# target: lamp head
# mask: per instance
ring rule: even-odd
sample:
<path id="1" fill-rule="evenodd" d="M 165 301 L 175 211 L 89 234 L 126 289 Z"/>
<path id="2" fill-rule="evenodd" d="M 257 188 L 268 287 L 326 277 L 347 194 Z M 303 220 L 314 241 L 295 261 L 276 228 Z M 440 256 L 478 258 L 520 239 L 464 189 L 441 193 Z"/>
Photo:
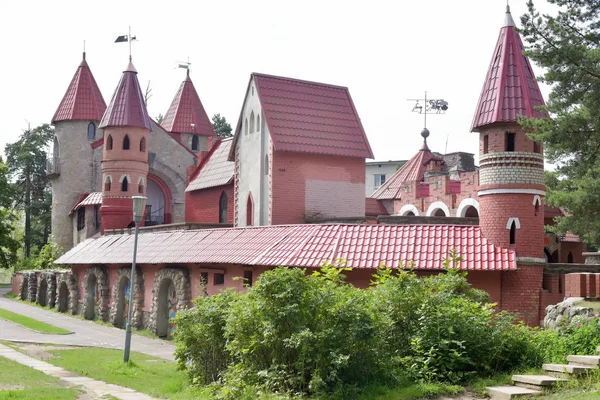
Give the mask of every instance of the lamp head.
<path id="1" fill-rule="evenodd" d="M 145 206 L 147 198 L 143 196 L 132 196 L 133 202 L 133 216 L 134 220 L 138 225 L 141 221 L 145 210 Z"/>

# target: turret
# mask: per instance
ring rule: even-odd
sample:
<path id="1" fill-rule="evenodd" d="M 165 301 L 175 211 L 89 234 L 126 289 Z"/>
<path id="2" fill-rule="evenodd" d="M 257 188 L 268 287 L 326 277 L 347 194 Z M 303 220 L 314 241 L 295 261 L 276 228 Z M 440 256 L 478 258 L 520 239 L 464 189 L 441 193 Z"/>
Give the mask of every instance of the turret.
<path id="1" fill-rule="evenodd" d="M 517 122 L 519 116 L 542 118 L 547 116 L 535 108 L 545 104 L 529 61 L 523 54 L 523 45 L 508 6 L 504 24 L 501 29 L 473 121 L 472 131 L 480 133 L 480 190 L 478 194 L 480 206 L 480 224 L 484 235 L 496 245 L 515 248 L 518 259 L 522 261 L 544 261 L 544 229 L 543 202 L 545 194 L 544 177 L 544 160 L 542 146 L 530 139 Z"/>
<path id="2" fill-rule="evenodd" d="M 52 181 L 52 216 L 51 227 L 55 242 L 65 249 L 73 247 L 73 228 L 71 220 L 67 217 L 82 194 L 86 192 L 92 192 L 96 190 L 94 172 L 93 147 L 102 137 L 102 131 L 98 129 L 99 123 L 106 108 L 106 104 L 86 60 L 86 52 L 72 79 L 52 119 L 55 131 L 52 155 L 47 159 L 47 175 Z"/>
<path id="3" fill-rule="evenodd" d="M 180 86 L 161 124 L 163 128 L 189 149 L 194 152 L 209 150 L 216 135 L 211 122 L 207 115 L 189 74 L 189 69 L 186 70 L 186 78 Z"/>
<path id="4" fill-rule="evenodd" d="M 133 224 L 132 209 L 132 196 L 145 196 L 146 192 L 148 168 L 148 143 L 151 124 L 137 76 L 137 72 L 130 60 L 130 62 L 123 74 L 100 124 L 104 131 L 104 148 L 102 166 L 102 205 L 100 209 L 103 230 L 125 228 Z"/>

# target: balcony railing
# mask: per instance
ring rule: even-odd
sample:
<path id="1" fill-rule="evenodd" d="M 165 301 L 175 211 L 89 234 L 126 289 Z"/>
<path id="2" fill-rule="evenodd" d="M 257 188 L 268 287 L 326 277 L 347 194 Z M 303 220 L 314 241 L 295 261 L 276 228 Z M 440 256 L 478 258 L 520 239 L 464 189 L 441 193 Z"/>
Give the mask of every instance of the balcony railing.
<path id="1" fill-rule="evenodd" d="M 55 177 L 59 175 L 60 175 L 60 158 L 58 157 L 51 157 L 53 158 L 48 158 L 46 161 L 46 175 L 49 177 Z"/>

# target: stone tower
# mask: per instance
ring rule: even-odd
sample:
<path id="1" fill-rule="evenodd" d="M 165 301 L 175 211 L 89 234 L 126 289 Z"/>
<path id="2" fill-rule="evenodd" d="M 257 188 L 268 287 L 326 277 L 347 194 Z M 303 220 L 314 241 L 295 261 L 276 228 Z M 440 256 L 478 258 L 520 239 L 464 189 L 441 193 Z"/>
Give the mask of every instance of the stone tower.
<path id="1" fill-rule="evenodd" d="M 535 108 L 544 102 L 529 61 L 523 54 L 523 45 L 507 5 L 504 25 L 501 29 L 473 121 L 472 131 L 480 133 L 480 190 L 478 194 L 480 206 L 480 226 L 485 236 L 498 246 L 515 248 L 518 262 L 544 262 L 544 217 L 543 200 L 545 195 L 544 176 L 544 160 L 542 147 L 530 139 L 517 122 L 518 115 L 541 118 L 547 116 Z"/>
<path id="2" fill-rule="evenodd" d="M 148 142 L 151 129 L 151 123 L 137 77 L 137 72 L 130 60 L 128 65 L 121 78 L 99 127 L 104 128 L 104 148 L 102 166 L 102 205 L 100 209 L 102 224 L 102 230 L 124 228 L 133 223 L 132 196 L 139 195 L 144 196 L 146 192 L 148 168 Z"/>
<path id="3" fill-rule="evenodd" d="M 68 216 L 72 208 L 84 192 L 95 192 L 94 181 L 93 148 L 98 141 L 102 139 L 102 132 L 98 127 L 106 108 L 106 104 L 86 60 L 86 55 L 84 51 L 82 61 L 76 71 L 61 102 L 52 119 L 52 123 L 55 127 L 55 134 L 53 146 L 53 154 L 47 159 L 47 174 L 52 181 L 52 216 L 51 227 L 55 242 L 65 249 L 73 247 L 73 226 L 71 220 Z"/>

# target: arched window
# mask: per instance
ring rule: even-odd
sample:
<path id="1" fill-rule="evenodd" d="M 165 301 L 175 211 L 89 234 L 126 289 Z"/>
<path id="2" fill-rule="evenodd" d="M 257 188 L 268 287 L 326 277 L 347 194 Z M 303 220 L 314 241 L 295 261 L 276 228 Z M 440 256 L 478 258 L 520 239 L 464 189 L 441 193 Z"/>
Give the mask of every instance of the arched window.
<path id="1" fill-rule="evenodd" d="M 121 191 L 123 192 L 127 192 L 128 190 L 129 176 L 125 175 L 122 175 L 120 180 L 121 182 Z"/>
<path id="2" fill-rule="evenodd" d="M 247 201 L 246 214 L 246 226 L 252 226 L 253 224 L 253 204 L 252 195 L 250 194 L 249 193 Z"/>
<path id="3" fill-rule="evenodd" d="M 257 115 L 256 130 L 258 132 L 260 132 L 260 115 Z"/>
<path id="4" fill-rule="evenodd" d="M 104 191 L 106 192 L 110 192 L 111 188 L 112 178 L 110 175 L 106 175 L 104 179 Z"/>
<path id="5" fill-rule="evenodd" d="M 90 122 L 88 126 L 88 140 L 95 140 L 96 128 L 95 124 L 92 122 Z"/>
<path id="6" fill-rule="evenodd" d="M 144 178 L 142 177 L 140 177 L 138 181 L 138 192 L 139 194 L 143 194 L 144 188 Z"/>
<path id="7" fill-rule="evenodd" d="M 140 152 L 145 152 L 146 150 L 146 141 L 144 137 L 143 137 L 140 142 Z"/>
<path id="8" fill-rule="evenodd" d="M 106 141 L 106 149 L 108 150 L 112 150 L 113 146 L 113 140 L 111 135 L 108 135 Z"/>
<path id="9" fill-rule="evenodd" d="M 539 212 L 540 204 L 536 202 L 535 206 L 534 215 L 534 216 L 538 216 L 539 214 Z"/>
<path id="10" fill-rule="evenodd" d="M 228 207 L 228 199 L 226 194 L 224 190 L 220 196 L 219 205 L 219 223 L 227 223 L 228 217 L 227 211 Z"/>
<path id="11" fill-rule="evenodd" d="M 130 148 L 130 140 L 128 135 L 126 134 L 123 140 L 123 149 L 125 150 L 129 150 Z"/>
<path id="12" fill-rule="evenodd" d="M 516 222 L 514 221 L 513 220 L 510 226 L 509 241 L 509 242 L 512 246 L 513 245 L 516 243 Z"/>
<path id="13" fill-rule="evenodd" d="M 247 135 L 249 132 L 248 120 L 246 117 L 245 122 L 245 134 Z"/>
<path id="14" fill-rule="evenodd" d="M 192 136 L 191 149 L 193 151 L 198 151 L 199 144 L 199 140 L 198 135 L 194 135 Z"/>
<path id="15" fill-rule="evenodd" d="M 254 133 L 254 131 L 255 125 L 254 127 L 255 119 L 254 113 L 252 110 L 250 117 L 250 133 Z"/>

